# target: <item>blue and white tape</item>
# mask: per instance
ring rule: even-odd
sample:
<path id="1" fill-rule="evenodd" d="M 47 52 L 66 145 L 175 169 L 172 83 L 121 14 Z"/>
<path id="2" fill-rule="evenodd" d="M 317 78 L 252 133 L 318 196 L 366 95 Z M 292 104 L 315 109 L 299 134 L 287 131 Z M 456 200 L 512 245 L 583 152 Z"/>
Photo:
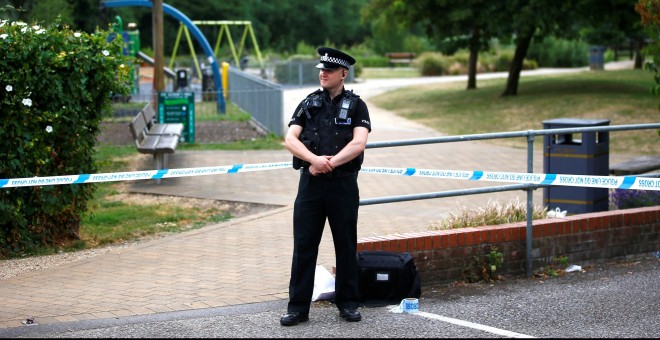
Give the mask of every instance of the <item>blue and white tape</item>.
<path id="1" fill-rule="evenodd" d="M 242 172 L 247 172 L 291 168 L 291 162 L 279 162 L 277 163 L 237 164 L 228 166 L 206 167 L 171 169 L 166 169 L 146 171 L 122 172 L 110 173 L 88 174 L 61 176 L 18 178 L 16 179 L 0 179 L 0 188 L 20 187 L 54 185 L 120 181 L 159 179 L 181 177 L 203 176 L 207 175 L 230 174 Z"/>
<path id="2" fill-rule="evenodd" d="M 626 189 L 649 190 L 660 191 L 660 178 L 655 178 L 632 176 L 601 176 L 558 174 L 498 172 L 406 168 L 363 167 L 360 172 L 364 173 L 421 177 L 478 181 L 521 183 L 542 185 Z M 272 163 L 238 164 L 225 166 L 169 169 L 142 171 L 90 174 L 6 179 L 0 179 L 0 188 L 4 188 L 57 185 L 120 181 L 158 179 L 226 174 L 245 172 L 273 170 L 291 168 L 291 162 L 278 162 Z"/>
<path id="3" fill-rule="evenodd" d="M 660 178 L 655 178 L 632 176 L 601 176 L 558 174 L 549 174 L 473 171 L 449 170 L 404 168 L 388 168 L 364 167 L 361 172 L 368 173 L 409 176 L 441 178 L 448 179 L 457 179 L 479 181 L 520 183 L 544 185 L 604 188 L 623 189 L 653 190 L 660 191 Z"/>

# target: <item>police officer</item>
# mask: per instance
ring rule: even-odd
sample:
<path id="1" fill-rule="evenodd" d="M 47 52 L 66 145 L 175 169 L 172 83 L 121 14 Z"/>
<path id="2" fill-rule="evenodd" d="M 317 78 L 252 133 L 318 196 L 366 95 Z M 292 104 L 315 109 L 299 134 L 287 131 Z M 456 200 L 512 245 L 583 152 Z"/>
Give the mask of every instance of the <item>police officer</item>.
<path id="1" fill-rule="evenodd" d="M 344 89 L 344 81 L 348 75 L 349 67 L 355 63 L 355 59 L 347 54 L 333 48 L 323 47 L 318 49 L 320 61 L 316 67 L 320 69 L 319 76 L 321 88 L 307 96 L 297 107 L 289 123 L 289 129 L 285 137 L 285 146 L 293 155 L 293 167 L 300 170 L 299 186 L 294 205 L 293 220 L 294 243 L 287 313 L 281 316 L 280 323 L 286 326 L 294 325 L 308 320 L 313 290 L 318 250 L 326 220 L 330 226 L 335 250 L 336 264 L 335 300 L 340 316 L 347 321 L 361 321 L 361 315 L 358 310 L 359 292 L 356 254 L 357 248 L 357 225 L 359 202 L 357 178 L 362 162 L 368 134 L 371 130 L 369 113 L 365 102 L 352 92 Z"/>

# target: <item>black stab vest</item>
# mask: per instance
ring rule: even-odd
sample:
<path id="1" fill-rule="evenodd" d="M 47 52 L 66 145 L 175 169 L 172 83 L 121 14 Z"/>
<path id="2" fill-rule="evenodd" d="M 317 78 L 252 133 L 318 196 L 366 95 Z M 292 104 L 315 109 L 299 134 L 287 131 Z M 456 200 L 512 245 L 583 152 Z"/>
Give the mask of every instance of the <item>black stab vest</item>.
<path id="1" fill-rule="evenodd" d="M 352 122 L 359 97 L 351 91 L 344 91 L 338 104 L 334 104 L 320 89 L 308 95 L 297 115 L 305 115 L 306 123 L 300 136 L 301 141 L 314 155 L 335 155 L 345 147 L 353 138 L 353 127 Z M 363 152 L 357 158 L 338 167 L 345 171 L 359 171 L 363 160 Z M 309 164 L 294 157 L 293 166 L 297 169 L 301 166 L 308 166 Z"/>

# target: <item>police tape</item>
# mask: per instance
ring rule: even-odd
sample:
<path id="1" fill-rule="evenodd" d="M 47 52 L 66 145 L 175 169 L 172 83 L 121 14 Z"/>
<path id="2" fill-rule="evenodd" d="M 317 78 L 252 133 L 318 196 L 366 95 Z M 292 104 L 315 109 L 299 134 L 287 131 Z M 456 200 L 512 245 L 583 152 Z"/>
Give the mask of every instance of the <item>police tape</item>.
<path id="1" fill-rule="evenodd" d="M 555 174 L 520 173 L 427 169 L 405 168 L 363 167 L 360 172 L 364 173 L 424 177 L 478 181 L 505 182 L 557 186 L 568 186 L 622 189 L 653 190 L 660 191 L 660 178 L 656 178 L 633 176 L 603 176 Z M 291 168 L 292 162 L 278 162 L 272 163 L 238 164 L 225 166 L 205 167 L 126 172 L 72 175 L 7 179 L 0 179 L 0 188 L 5 188 L 56 185 L 138 180 L 158 179 L 226 174 Z"/>
<path id="2" fill-rule="evenodd" d="M 360 172 L 367 173 L 394 175 L 426 177 L 480 181 L 506 182 L 530 184 L 558 186 L 568 186 L 601 188 L 624 189 L 653 190 L 660 190 L 660 178 L 656 178 L 632 176 L 596 176 L 586 175 L 552 174 L 473 171 L 449 170 L 405 168 L 385 168 L 363 167 Z"/>
<path id="3" fill-rule="evenodd" d="M 247 172 L 291 168 L 292 162 L 279 162 L 276 163 L 238 164 L 226 166 L 204 167 L 142 171 L 124 172 L 74 175 L 62 176 L 36 177 L 9 179 L 0 179 L 0 188 L 21 187 L 55 185 L 103 182 L 139 180 L 173 178 L 225 174 L 232 174 L 242 172 Z"/>

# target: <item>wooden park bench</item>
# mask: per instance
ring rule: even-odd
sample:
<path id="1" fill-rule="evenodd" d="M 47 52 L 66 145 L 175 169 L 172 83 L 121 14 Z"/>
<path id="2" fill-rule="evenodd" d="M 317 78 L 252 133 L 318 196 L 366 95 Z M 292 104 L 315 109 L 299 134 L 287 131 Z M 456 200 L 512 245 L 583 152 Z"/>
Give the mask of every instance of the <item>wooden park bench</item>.
<path id="1" fill-rule="evenodd" d="M 644 156 L 635 158 L 628 161 L 623 162 L 615 164 L 610 166 L 609 171 L 610 175 L 621 176 L 635 175 L 647 173 L 652 171 L 660 169 L 660 155 L 655 155 L 653 156 Z"/>
<path id="2" fill-rule="evenodd" d="M 153 131 L 149 133 L 148 125 L 144 115 L 143 109 L 138 114 L 134 116 L 132 120 L 129 124 L 131 134 L 134 139 L 137 151 L 146 154 L 152 154 L 155 161 L 156 169 L 158 170 L 167 168 L 167 156 L 174 153 L 178 145 L 180 136 L 175 134 L 157 134 Z"/>
<path id="3" fill-rule="evenodd" d="M 406 64 L 408 65 L 413 62 L 416 55 L 414 52 L 389 52 L 384 55 L 388 58 L 388 62 L 391 67 L 393 67 L 395 63 L 396 64 Z"/>

